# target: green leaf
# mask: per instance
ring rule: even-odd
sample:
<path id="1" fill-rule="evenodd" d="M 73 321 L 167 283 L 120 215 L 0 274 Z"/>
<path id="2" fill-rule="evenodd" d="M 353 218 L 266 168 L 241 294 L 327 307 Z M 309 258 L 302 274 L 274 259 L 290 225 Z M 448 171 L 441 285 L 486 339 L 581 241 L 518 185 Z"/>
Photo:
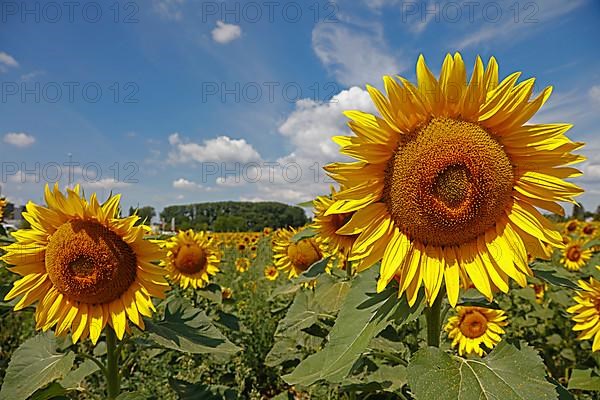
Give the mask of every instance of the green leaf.
<path id="1" fill-rule="evenodd" d="M 231 343 L 212 323 L 204 312 L 179 299 L 168 301 L 163 320 L 156 322 L 145 318 L 146 329 L 149 334 L 149 339 L 161 346 L 178 351 L 195 354 L 211 353 L 218 354 L 233 354 L 239 352 L 240 348 Z"/>
<path id="2" fill-rule="evenodd" d="M 316 236 L 317 232 L 314 228 L 310 227 L 308 227 L 298 232 L 294 235 L 292 236 L 291 240 L 293 243 L 297 243 L 299 241 L 303 239 L 310 238 Z"/>
<path id="3" fill-rule="evenodd" d="M 532 270 L 535 276 L 545 281 L 550 284 L 574 290 L 578 290 L 579 286 L 574 282 L 570 279 L 557 271 L 552 269 L 542 269 L 533 267 Z"/>
<path id="4" fill-rule="evenodd" d="M 309 282 L 315 279 L 325 272 L 331 257 L 326 257 L 314 263 L 305 271 L 293 280 L 297 284 Z"/>
<path id="5" fill-rule="evenodd" d="M 88 376 L 94 373 L 99 370 L 98 365 L 89 359 L 85 359 L 75 370 L 69 372 L 60 382 L 61 386 L 67 389 L 76 389 L 80 387 L 80 383 Z"/>
<path id="6" fill-rule="evenodd" d="M 197 290 L 196 292 L 199 296 L 203 297 L 216 304 L 222 304 L 222 290 L 220 286 L 216 284 L 211 283 L 205 287 Z"/>
<path id="7" fill-rule="evenodd" d="M 407 318 L 417 311 L 420 307 L 409 308 L 405 298 L 397 299 L 397 288 L 390 287 L 382 293 L 373 293 L 376 284 L 375 277 L 378 272 L 374 269 L 369 269 L 355 278 L 329 336 L 329 341 L 322 350 L 308 357 L 299 364 L 293 372 L 282 377 L 290 385 L 296 384 L 308 386 L 322 380 L 334 383 L 342 382 L 351 370 L 353 365 L 367 348 L 371 339 L 384 329 L 393 318 L 402 315 Z"/>
<path id="8" fill-rule="evenodd" d="M 488 356 L 482 359 L 469 359 L 453 356 L 437 348 L 430 347 L 419 350 L 412 359 L 408 369 L 409 385 L 417 400 L 427 400 L 431 399 L 442 400 L 494 400 L 498 399 L 507 400 L 533 400 L 558 399 L 558 394 L 554 386 L 545 379 L 545 368 L 541 358 L 533 348 L 525 346 L 520 350 L 505 342 L 501 342 Z"/>
<path id="9" fill-rule="evenodd" d="M 235 400 L 239 398 L 238 390 L 221 385 L 209 385 L 202 383 L 191 383 L 181 380 L 169 378 L 169 384 L 177 394 L 180 400 Z"/>
<path id="10" fill-rule="evenodd" d="M 76 359 L 73 352 L 57 353 L 56 339 L 52 333 L 43 333 L 27 340 L 15 351 L 10 360 L 0 392 L 0 398 L 15 400 L 25 400 L 37 390 L 44 387 L 50 383 L 67 375 Z"/>
<path id="11" fill-rule="evenodd" d="M 305 208 L 312 208 L 313 206 L 313 200 L 309 200 L 311 201 L 307 201 L 300 203 L 296 204 L 297 206 Z"/>
<path id="12" fill-rule="evenodd" d="M 123 392 L 117 396 L 115 400 L 146 400 L 147 398 L 146 396 L 139 392 Z"/>
<path id="13" fill-rule="evenodd" d="M 36 391 L 28 400 L 51 400 L 68 399 L 67 395 L 69 391 L 63 387 L 59 384 L 54 382 L 42 389 Z"/>
<path id="14" fill-rule="evenodd" d="M 586 370 L 574 369 L 571 374 L 568 384 L 568 389 L 574 389 L 594 391 L 600 391 L 600 377 L 593 370 L 589 369 Z"/>

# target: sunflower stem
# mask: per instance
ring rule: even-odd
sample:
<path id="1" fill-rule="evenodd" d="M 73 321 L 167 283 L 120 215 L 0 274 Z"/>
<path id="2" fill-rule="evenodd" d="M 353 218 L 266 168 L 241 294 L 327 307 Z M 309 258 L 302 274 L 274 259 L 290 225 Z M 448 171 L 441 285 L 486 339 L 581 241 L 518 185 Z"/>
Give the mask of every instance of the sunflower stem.
<path id="1" fill-rule="evenodd" d="M 107 357 L 107 364 L 106 368 L 107 372 L 107 385 L 108 399 L 116 399 L 120 392 L 120 378 L 118 362 L 119 356 L 117 346 L 117 340 L 116 335 L 112 327 L 107 326 L 106 333 Z"/>
<path id="2" fill-rule="evenodd" d="M 346 276 L 348 280 L 351 280 L 352 278 L 352 268 L 351 263 L 352 262 L 348 261 L 348 257 L 345 257 L 344 264 L 345 262 Z"/>
<path id="3" fill-rule="evenodd" d="M 441 289 L 433 304 L 428 308 L 427 308 L 425 313 L 427 325 L 427 340 L 428 346 L 439 347 L 440 343 L 441 329 L 441 308 L 443 299 L 445 296 L 445 290 Z"/>

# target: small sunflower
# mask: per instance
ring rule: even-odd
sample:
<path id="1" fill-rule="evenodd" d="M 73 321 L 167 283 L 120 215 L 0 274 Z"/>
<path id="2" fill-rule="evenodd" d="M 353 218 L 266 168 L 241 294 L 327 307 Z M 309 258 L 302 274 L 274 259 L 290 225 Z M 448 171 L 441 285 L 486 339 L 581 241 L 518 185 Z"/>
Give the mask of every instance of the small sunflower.
<path id="1" fill-rule="evenodd" d="M 354 213 L 332 214 L 326 216 L 326 212 L 334 202 L 336 191 L 332 186 L 331 191 L 331 195 L 327 196 L 319 196 L 313 201 L 314 211 L 314 217 L 312 226 L 318 231 L 317 235 L 332 254 L 340 253 L 346 257 L 350 251 L 352 246 L 358 235 L 342 235 L 337 233 L 338 229 L 342 228 L 350 219 Z"/>
<path id="2" fill-rule="evenodd" d="M 583 234 L 588 236 L 592 236 L 595 234 L 596 230 L 596 226 L 594 223 L 590 222 L 588 223 L 587 223 L 583 226 L 582 231 Z"/>
<path id="3" fill-rule="evenodd" d="M 236 260 L 235 264 L 236 270 L 241 273 L 242 273 L 246 272 L 249 268 L 251 263 L 249 259 L 245 257 L 241 257 Z"/>
<path id="4" fill-rule="evenodd" d="M 53 191 L 46 184 L 45 193 L 46 207 L 29 202 L 22 216 L 31 224 L 31 229 L 23 229 L 13 233 L 17 243 L 4 247 L 6 254 L 0 259 L 14 266 L 8 269 L 24 277 L 14 283 L 12 290 L 6 295 L 5 301 L 20 297 L 14 308 L 18 311 L 38 301 L 35 316 L 37 329 L 48 330 L 54 326 L 57 337 L 71 332 L 73 342 L 90 337 L 95 345 L 106 324 L 112 326 L 118 338 L 122 339 L 130 320 L 142 330 L 144 326 L 142 315 L 150 317 L 155 310 L 151 297 L 163 298 L 168 286 L 163 268 L 153 265 L 152 261 L 160 259 L 164 254 L 159 245 L 143 238 L 151 229 L 144 225 L 135 225 L 140 220 L 138 216 L 119 218 L 120 195 L 112 196 L 101 206 L 93 193 L 88 201 L 80 195 L 79 187 L 68 189 L 65 196 L 55 184 Z"/>
<path id="5" fill-rule="evenodd" d="M 268 265 L 264 270 L 264 275 L 268 280 L 272 281 L 276 280 L 279 274 L 279 270 L 274 266 L 272 265 Z"/>
<path id="6" fill-rule="evenodd" d="M 400 275 L 399 294 L 407 293 L 410 304 L 414 304 L 419 289 L 423 284 L 429 304 L 433 304 L 444 280 L 451 305 L 457 304 L 461 276 L 468 276 L 479 292 L 492 299 L 494 288 L 507 293 L 510 277 L 523 287 L 527 284 L 526 277 L 533 274 L 527 263 L 527 251 L 537 258 L 548 258 L 546 243 L 562 249 L 561 237 L 551 222 L 542 215 L 538 208 L 564 215 L 560 202 L 575 202 L 574 197 L 582 193 L 582 189 L 563 179 L 579 176 L 581 172 L 569 166 L 586 158 L 572 153 L 584 144 L 570 141 L 564 134 L 572 127 L 568 124 L 542 124 L 526 125 L 550 96 L 551 86 L 532 99 L 535 79 L 518 82 L 521 72 L 516 72 L 499 82 L 497 61 L 492 57 L 486 68 L 478 56 L 469 83 L 461 54 L 445 57 L 439 80 L 431 73 L 422 56 L 418 59 L 416 71 L 417 86 L 402 77 L 383 77 L 386 95 L 371 86 L 366 87 L 381 116 L 355 111 L 346 111 L 354 137 L 337 136 L 332 139 L 341 146 L 341 153 L 356 160 L 330 164 L 324 168 L 343 187 L 325 215 L 355 213 L 338 234 L 359 235 L 354 244 L 350 261 L 358 261 L 357 270 L 367 268 L 382 260 L 377 290 L 382 292 L 395 275 Z"/>
<path id="7" fill-rule="evenodd" d="M 4 213 L 5 207 L 6 207 L 8 203 L 5 198 L 0 198 L 0 222 L 3 221 L 4 217 Z"/>
<path id="8" fill-rule="evenodd" d="M 237 245 L 237 247 L 238 251 L 243 252 L 247 249 L 247 244 L 244 242 L 239 242 Z"/>
<path id="9" fill-rule="evenodd" d="M 222 299 L 225 300 L 231 299 L 233 296 L 233 292 L 231 288 L 227 287 L 223 287 L 221 290 L 222 295 Z"/>
<path id="10" fill-rule="evenodd" d="M 476 354 L 480 357 L 484 355 L 483 345 L 490 350 L 499 343 L 501 339 L 500 335 L 505 333 L 503 327 L 507 325 L 507 317 L 504 311 L 479 307 L 463 306 L 458 306 L 456 310 L 457 315 L 450 317 L 445 327 L 445 330 L 452 341 L 452 346 L 458 348 L 459 356 Z"/>
<path id="11" fill-rule="evenodd" d="M 567 234 L 572 234 L 576 233 L 579 227 L 579 224 L 577 220 L 571 220 L 566 224 L 564 229 Z"/>
<path id="12" fill-rule="evenodd" d="M 263 235 L 265 236 L 269 236 L 272 232 L 272 228 L 268 227 L 264 227 L 266 228 L 263 228 Z"/>
<path id="13" fill-rule="evenodd" d="M 575 323 L 573 330 L 579 333 L 578 340 L 588 340 L 593 338 L 592 350 L 596 351 L 600 350 L 600 282 L 590 277 L 589 283 L 583 280 L 578 281 L 581 290 L 576 292 L 574 299 L 577 304 L 568 308 L 567 312 L 573 314 L 572 319 Z"/>
<path id="14" fill-rule="evenodd" d="M 275 234 L 273 240 L 273 253 L 274 263 L 277 268 L 288 273 L 288 279 L 298 276 L 309 268 L 313 264 L 323 258 L 323 254 L 317 242 L 314 238 L 304 238 L 295 243 L 291 239 L 298 232 L 295 228 L 278 230 Z"/>
<path id="15" fill-rule="evenodd" d="M 536 284 L 538 283 L 534 284 L 530 284 L 535 293 L 536 302 L 539 304 L 542 304 L 544 300 L 545 294 L 548 289 L 548 285 L 545 283 Z"/>
<path id="16" fill-rule="evenodd" d="M 168 272 L 168 277 L 174 282 L 179 284 L 181 288 L 185 289 L 190 286 L 195 289 L 204 287 L 209 282 L 210 276 L 214 276 L 219 271 L 220 255 L 220 251 L 216 248 L 212 239 L 209 239 L 205 232 L 195 232 L 191 229 L 187 231 L 181 231 L 176 235 L 169 239 L 165 244 L 168 251 L 166 259 L 162 263 Z"/>
<path id="17" fill-rule="evenodd" d="M 579 239 L 580 240 L 570 241 L 562 251 L 562 257 L 560 261 L 565 267 L 567 269 L 571 271 L 577 271 L 584 267 L 588 261 L 589 261 L 593 254 L 591 249 L 584 249 L 585 242 L 583 240 Z"/>

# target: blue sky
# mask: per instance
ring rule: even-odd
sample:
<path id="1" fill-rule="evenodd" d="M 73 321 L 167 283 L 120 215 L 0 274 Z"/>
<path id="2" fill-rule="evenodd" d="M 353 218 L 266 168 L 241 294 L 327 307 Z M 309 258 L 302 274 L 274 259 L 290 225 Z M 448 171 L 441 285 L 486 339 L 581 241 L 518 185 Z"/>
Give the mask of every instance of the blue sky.
<path id="1" fill-rule="evenodd" d="M 71 9 L 62 2 L 3 2 L 0 12 L 3 28 L 0 34 L 0 157 L 2 168 L 2 194 L 18 204 L 41 200 L 42 183 L 60 177 L 62 186 L 75 181 L 105 197 L 112 191 L 123 193 L 124 205 L 152 205 L 159 210 L 167 205 L 220 200 L 276 200 L 295 204 L 327 191 L 328 182 L 318 168 L 340 158 L 330 136 L 347 133 L 343 109 L 374 110 L 364 88 L 367 82 L 379 87 L 383 74 L 400 74 L 412 80 L 417 56 L 422 53 L 436 74 L 446 53 L 460 50 L 470 70 L 478 53 L 486 60 L 493 54 L 499 61 L 501 78 L 519 69 L 525 77 L 537 76 L 537 90 L 552 84 L 555 92 L 534 122 L 573 122 L 571 138 L 589 143 L 582 152 L 588 157 L 580 183 L 587 191 L 582 200 L 588 209 L 600 205 L 600 45 L 600 2 L 593 0 L 497 1 L 457 2 L 374 0 L 239 2 L 203 2 L 188 0 L 156 0 L 150 1 L 78 2 Z"/>

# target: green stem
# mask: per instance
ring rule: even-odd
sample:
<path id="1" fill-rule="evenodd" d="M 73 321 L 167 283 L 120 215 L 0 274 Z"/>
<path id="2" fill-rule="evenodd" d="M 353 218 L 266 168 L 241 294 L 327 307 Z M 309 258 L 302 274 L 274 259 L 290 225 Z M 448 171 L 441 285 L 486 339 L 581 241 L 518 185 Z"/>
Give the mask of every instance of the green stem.
<path id="1" fill-rule="evenodd" d="M 120 393 L 120 378 L 118 362 L 119 356 L 117 349 L 117 340 L 116 335 L 111 326 L 107 326 L 106 333 L 107 357 L 107 383 L 108 399 L 115 399 Z"/>
<path id="2" fill-rule="evenodd" d="M 352 262 L 348 261 L 348 257 L 346 254 L 344 263 L 345 261 L 346 276 L 348 280 L 351 280 L 352 278 L 352 268 L 351 263 Z"/>
<path id="3" fill-rule="evenodd" d="M 438 347 L 440 346 L 441 326 L 442 323 L 441 318 L 441 308 L 443 299 L 445 296 L 445 290 L 446 289 L 442 288 L 439 293 L 433 304 L 427 309 L 425 313 L 427 325 L 427 342 L 429 346 Z"/>

